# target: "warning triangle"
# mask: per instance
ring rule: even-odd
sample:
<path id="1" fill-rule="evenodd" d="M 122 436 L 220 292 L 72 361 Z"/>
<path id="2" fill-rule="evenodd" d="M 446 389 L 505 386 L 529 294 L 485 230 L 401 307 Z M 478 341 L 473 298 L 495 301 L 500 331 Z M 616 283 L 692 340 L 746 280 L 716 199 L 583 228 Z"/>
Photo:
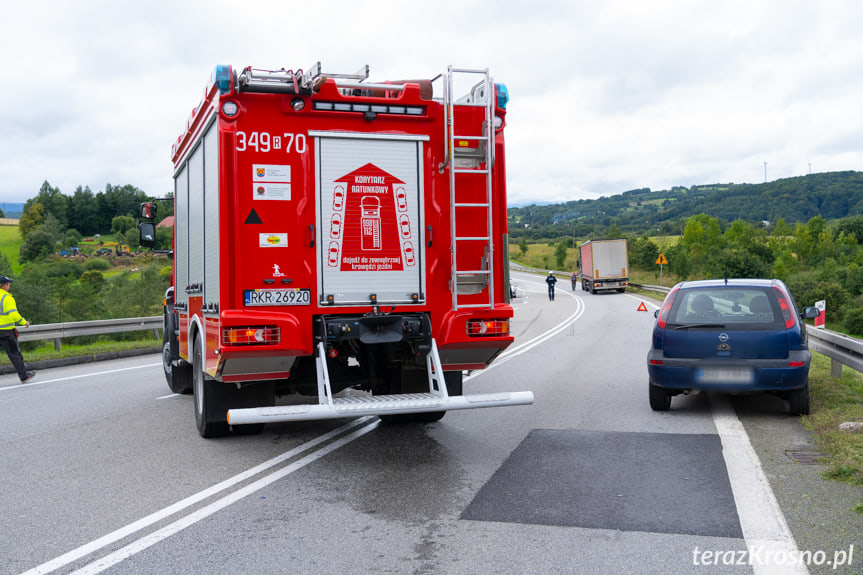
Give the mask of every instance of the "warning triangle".
<path id="1" fill-rule="evenodd" d="M 247 224 L 262 224 L 262 221 L 256 212 L 253 207 L 246 219 L 244 223 Z"/>
<path id="2" fill-rule="evenodd" d="M 648 311 L 646 307 L 644 302 L 641 302 L 640 306 L 637 309 L 637 311 Z"/>

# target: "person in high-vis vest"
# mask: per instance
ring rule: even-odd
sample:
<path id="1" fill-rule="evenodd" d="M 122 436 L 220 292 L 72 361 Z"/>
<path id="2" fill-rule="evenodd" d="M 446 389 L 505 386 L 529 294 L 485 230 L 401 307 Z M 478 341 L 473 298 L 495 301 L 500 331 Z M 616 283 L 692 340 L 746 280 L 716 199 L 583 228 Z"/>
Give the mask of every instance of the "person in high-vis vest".
<path id="1" fill-rule="evenodd" d="M 26 383 L 34 378 L 35 372 L 27 371 L 18 342 L 17 326 L 30 327 L 30 322 L 24 319 L 17 310 L 17 306 L 14 298 L 9 292 L 12 281 L 10 277 L 0 276 L 0 346 L 4 349 L 12 364 L 16 368 L 21 383 Z"/>

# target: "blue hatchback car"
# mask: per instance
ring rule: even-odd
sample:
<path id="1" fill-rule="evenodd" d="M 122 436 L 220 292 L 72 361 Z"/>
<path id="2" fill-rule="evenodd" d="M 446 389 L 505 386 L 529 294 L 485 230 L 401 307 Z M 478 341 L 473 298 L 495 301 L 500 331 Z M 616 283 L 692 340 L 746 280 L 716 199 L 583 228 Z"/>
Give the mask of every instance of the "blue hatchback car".
<path id="1" fill-rule="evenodd" d="M 808 414 L 810 409 L 808 376 L 811 356 L 807 344 L 805 327 L 800 318 L 815 318 L 820 310 L 809 306 L 799 313 L 786 286 L 779 280 L 755 279 L 729 279 L 682 282 L 673 287 L 657 312 L 647 364 L 649 377 L 649 404 L 654 411 L 669 410 L 672 396 L 697 390 L 731 393 L 770 392 L 788 400 L 790 414 L 795 415 Z"/>

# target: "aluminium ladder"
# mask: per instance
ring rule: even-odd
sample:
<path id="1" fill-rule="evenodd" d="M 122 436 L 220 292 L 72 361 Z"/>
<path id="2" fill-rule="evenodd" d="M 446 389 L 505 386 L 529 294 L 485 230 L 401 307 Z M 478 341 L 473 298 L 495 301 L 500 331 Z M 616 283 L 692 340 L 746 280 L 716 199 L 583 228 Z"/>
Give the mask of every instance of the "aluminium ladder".
<path id="1" fill-rule="evenodd" d="M 444 101 L 446 118 L 445 129 L 446 154 L 449 171 L 451 214 L 451 244 L 452 260 L 451 281 L 454 310 L 465 308 L 494 308 L 495 298 L 493 228 L 493 200 L 492 169 L 494 161 L 494 106 L 495 90 L 487 68 L 482 70 L 456 68 L 449 66 L 445 80 Z M 456 107 L 484 108 L 484 116 L 481 133 L 457 134 L 456 117 Z M 469 243 L 473 246 L 480 243 L 483 255 L 472 268 L 459 268 L 458 258 L 459 246 Z M 477 218 L 468 219 L 467 213 L 476 214 L 478 210 L 484 213 L 485 229 L 473 227 L 477 230 L 473 235 L 458 235 L 457 223 L 477 223 Z M 463 79 L 478 78 L 470 93 L 455 100 L 453 94 L 453 83 L 456 75 Z M 474 178 L 484 178 L 485 195 L 482 201 L 467 201 L 462 197 L 470 190 L 475 189 Z M 464 303 L 459 300 L 460 291 L 473 294 L 487 290 L 488 303 Z M 475 165 L 463 166 L 458 160 L 459 150 L 465 142 L 473 153 Z M 476 148 L 471 147 L 472 142 L 476 144 Z"/>

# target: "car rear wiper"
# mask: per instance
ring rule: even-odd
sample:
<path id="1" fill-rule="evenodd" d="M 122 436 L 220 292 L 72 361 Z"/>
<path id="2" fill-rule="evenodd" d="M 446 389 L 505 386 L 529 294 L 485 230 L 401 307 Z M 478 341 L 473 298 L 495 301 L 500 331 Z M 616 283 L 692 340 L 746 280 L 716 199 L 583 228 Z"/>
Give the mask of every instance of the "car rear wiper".
<path id="1" fill-rule="evenodd" d="M 678 324 L 674 325 L 672 329 L 679 330 L 683 329 L 696 328 L 724 328 L 727 326 L 725 324 L 717 323 L 698 323 L 696 324 Z"/>

